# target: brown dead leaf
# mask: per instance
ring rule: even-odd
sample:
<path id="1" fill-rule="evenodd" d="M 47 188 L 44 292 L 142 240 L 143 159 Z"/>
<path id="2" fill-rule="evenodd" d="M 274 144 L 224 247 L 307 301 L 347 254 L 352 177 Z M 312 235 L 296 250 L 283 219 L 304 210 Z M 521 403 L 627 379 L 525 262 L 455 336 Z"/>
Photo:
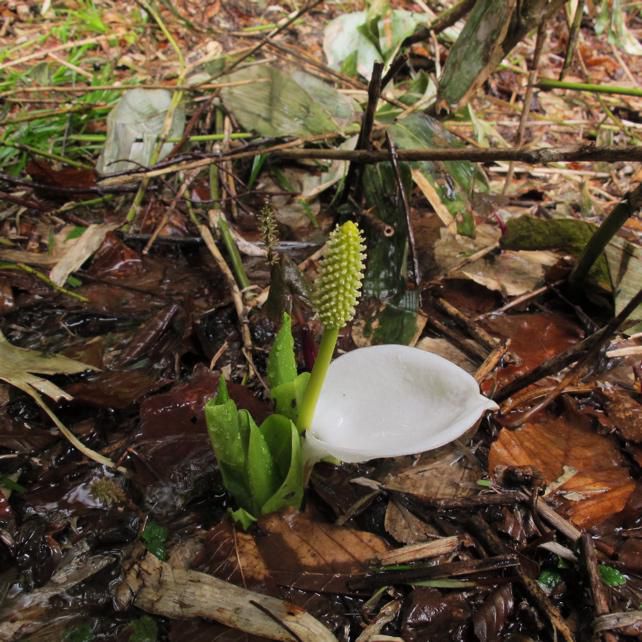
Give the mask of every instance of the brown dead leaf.
<path id="1" fill-rule="evenodd" d="M 454 443 L 441 448 L 423 453 L 419 457 L 413 456 L 397 458 L 393 469 L 388 473 L 383 482 L 386 487 L 420 496 L 443 499 L 448 498 L 459 498 L 468 496 L 477 490 L 475 483 L 481 472 L 480 467 L 469 460 L 461 448 Z"/>
<path id="2" fill-rule="evenodd" d="M 635 486 L 626 463 L 611 438 L 596 433 L 589 418 L 576 413 L 567 413 L 558 418 L 546 417 L 535 423 L 527 423 L 521 429 L 514 431 L 503 429 L 491 447 L 489 455 L 489 472 L 493 474 L 497 466 L 532 466 L 539 470 L 549 485 L 558 479 L 566 466 L 574 469 L 578 472 L 548 496 L 559 502 L 559 511 L 579 527 L 587 528 L 601 522 L 623 509 Z"/>
<path id="3" fill-rule="evenodd" d="M 518 362 L 503 368 L 497 371 L 497 386 L 502 387 L 517 377 L 529 372 L 544 361 L 565 351 L 582 338 L 582 331 L 578 326 L 562 315 L 550 312 L 504 315 L 485 320 L 483 325 L 490 333 L 502 339 L 511 339 L 511 353 L 517 356 Z"/>
<path id="4" fill-rule="evenodd" d="M 396 458 L 382 482 L 387 487 L 417 496 L 435 499 L 459 498 L 469 496 L 476 491 L 475 481 L 480 477 L 481 469 L 467 458 L 461 447 L 454 444 L 415 456 Z M 400 505 L 390 500 L 386 511 L 385 522 L 386 531 L 399 541 L 407 544 L 424 541 L 436 533 L 432 527 Z"/>
<path id="5" fill-rule="evenodd" d="M 303 590 L 336 593 L 353 593 L 346 585 L 351 576 L 365 572 L 368 562 L 385 553 L 389 547 L 383 539 L 371 533 L 315 521 L 310 515 L 293 510 L 267 515 L 259 521 L 259 526 L 266 535 L 255 538 L 262 557 L 274 580 L 280 585 Z"/>
<path id="6" fill-rule="evenodd" d="M 618 388 L 603 388 L 600 392 L 606 401 L 605 406 L 605 410 L 615 429 L 625 440 L 634 442 L 637 444 L 642 444 L 642 405 L 625 392 Z"/>

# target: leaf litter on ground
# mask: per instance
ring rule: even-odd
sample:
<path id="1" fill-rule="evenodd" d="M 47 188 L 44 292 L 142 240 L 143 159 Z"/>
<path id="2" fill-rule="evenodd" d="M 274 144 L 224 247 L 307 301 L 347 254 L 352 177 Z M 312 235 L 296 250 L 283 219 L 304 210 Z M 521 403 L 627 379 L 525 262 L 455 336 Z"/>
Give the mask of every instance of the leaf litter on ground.
<path id="1" fill-rule="evenodd" d="M 639 594 L 639 484 L 630 457 L 642 462 L 637 431 L 640 371 L 634 354 L 609 358 L 610 370 L 599 370 L 563 395 L 581 400 L 579 408 L 561 402 L 515 430 L 495 420 L 483 424 L 472 442 L 412 458 L 314 470 L 306 513 L 271 515 L 254 533 L 235 532 L 224 513 L 228 504 L 203 425 L 202 406 L 215 389 L 218 375 L 206 370 L 210 362 L 232 380 L 231 395 L 258 418 L 270 407 L 237 382 L 243 378 L 242 346 L 226 284 L 190 225 L 212 199 L 221 199 L 237 239 L 261 243 L 255 214 L 265 196 L 278 200 L 286 251 L 309 272 L 310 241 L 320 241 L 329 223 L 333 183 L 340 189 L 347 164 L 292 166 L 268 157 L 253 179 L 256 194 L 244 193 L 245 160 L 220 170 L 234 173 L 237 193 L 212 194 L 209 176 L 196 175 L 177 200 L 180 184 L 169 175 L 161 188 L 153 187 L 134 233 L 109 233 L 94 247 L 79 235 L 75 260 L 61 241 L 70 228 L 109 227 L 129 205 L 118 195 L 112 212 L 82 204 L 67 210 L 67 196 L 45 187 L 72 187 L 85 200 L 87 187 L 61 175 L 30 175 L 40 186 L 32 196 L 52 215 L 33 222 L 28 201 L 9 201 L 2 220 L 7 261 L 49 268 L 66 257 L 58 282 L 78 280 L 87 304 L 56 293 L 31 273 L 1 270 L 8 313 L 1 321 L 11 365 L 20 346 L 51 348 L 104 368 L 63 386 L 74 397 L 55 411 L 126 468 L 130 478 L 116 478 L 127 501 L 116 510 L 98 502 L 88 490 L 109 476 L 100 468 L 79 467 L 25 402 L 2 389 L 2 470 L 27 490 L 0 504 L 15 547 L 0 553 L 35 591 L 8 598 L 0 632 L 15 640 L 37 631 L 50 638 L 123 632 L 140 620 L 140 611 L 88 618 L 88 603 L 104 605 L 113 599 L 101 570 L 120 571 L 120 561 L 96 550 L 96 546 L 128 547 L 142 533 L 145 519 L 168 529 L 169 570 L 214 576 L 299 605 L 340 635 L 354 637 L 377 619 L 379 604 L 348 584 L 350 575 L 377 576 L 377 560 L 400 543 L 445 544 L 431 565 L 467 562 L 519 551 L 529 578 L 554 572 L 559 579 L 548 603 L 499 561 L 479 579 L 472 564 L 443 577 L 396 583 L 394 596 L 401 605 L 386 630 L 407 640 L 450 639 L 465 635 L 494 640 L 511 625 L 543 638 L 579 606 L 565 586 L 578 588 L 577 567 L 564 568 L 556 554 L 530 546 L 543 539 L 573 547 L 566 534 L 552 535 L 530 508 L 543 480 L 551 489 L 542 503 L 595 535 L 611 608 L 622 608 Z M 485 391 L 497 391 L 578 344 L 611 310 L 592 306 L 588 320 L 556 285 L 575 249 L 560 225 L 578 230 L 596 222 L 640 176 L 631 164 L 518 167 L 506 196 L 499 198 L 507 164 L 488 164 L 485 179 L 475 164 L 402 163 L 400 179 L 412 206 L 406 217 L 391 163 L 367 168 L 364 189 L 369 209 L 395 232 L 386 238 L 374 218 L 370 230 L 369 300 L 340 347 L 386 342 L 413 343 L 465 359 L 473 372 L 491 353 L 492 343 L 479 345 L 480 327 L 509 346 L 505 357 L 481 379 Z M 53 7 L 44 18 L 55 25 L 46 41 L 39 35 L 43 18 L 28 19 L 8 8 L 2 92 L 39 84 L 76 87 L 87 79 L 86 95 L 43 90 L 42 101 L 61 96 L 80 111 L 22 120 L 52 106 L 18 92 L 10 96 L 4 142 L 31 145 L 53 163 L 93 165 L 105 138 L 106 114 L 123 92 L 90 87 L 135 82 L 171 86 L 179 68 L 160 30 L 133 12 L 103 0 L 79 22 L 72 9 Z M 254 83 L 223 89 L 223 103 L 244 130 L 225 134 L 213 115 L 187 125 L 189 142 L 174 154 L 217 154 L 221 148 L 245 150 L 244 137 L 343 135 L 330 143 L 339 146 L 358 122 L 366 86 L 357 76 L 349 85 L 290 52 L 321 56 L 320 20 L 333 17 L 325 7 L 274 38 L 290 51 L 288 67 L 268 62 L 231 72 Z M 525 61 L 534 44 L 527 39 L 472 98 L 472 111 L 438 122 L 417 113 L 405 114 L 392 125 L 381 109 L 381 122 L 399 148 L 458 145 L 448 130 L 466 139 L 485 133 L 493 142 L 514 140 Z M 592 96 L 557 94 L 536 94 L 525 141 L 556 147 L 595 140 L 612 144 L 636 140 L 635 99 L 607 100 L 614 117 L 598 123 L 603 106 Z M 170 9 L 158 3 L 162 19 L 189 60 L 214 58 L 197 70 L 199 83 L 210 81 L 248 40 L 235 36 L 257 23 L 257 6 L 216 2 L 205 8 L 179 1 Z M 341 74 L 372 69 L 353 53 L 366 41 L 388 62 L 401 42 L 426 16 L 402 2 L 403 7 L 358 18 L 363 31 L 350 31 Z M 632 217 L 606 254 L 602 283 L 619 311 L 639 285 L 639 218 Z M 593 79 L 607 81 L 627 71 L 606 44 L 585 27 L 579 49 Z M 198 640 L 231 634 L 204 609 L 189 620 L 151 620 L 172 639 Z M 511 230 L 525 213 L 548 229 L 553 242 L 543 250 L 510 246 Z M 640 67 L 625 51 L 637 19 L 615 2 L 609 33 L 631 70 Z M 410 69 L 411 97 L 404 100 L 405 82 L 395 83 L 385 95 L 412 109 L 415 96 L 431 97 L 429 73 Z M 257 366 L 261 372 L 274 329 L 257 314 L 250 317 Z M 300 359 L 311 352 L 305 303 L 293 294 Z M 557 21 L 541 73 L 555 76 L 566 31 Z M 31 152 L 10 145 L 0 150 L 2 169 L 19 175 Z M 53 618 L 49 600 L 76 584 L 89 602 L 70 594 L 65 618 Z M 446 40 L 414 45 L 416 61 L 445 58 Z M 30 620 L 9 618 L 10 608 L 33 597 L 44 609 Z M 252 283 L 264 288 L 268 271 L 259 256 L 243 258 Z M 536 399 L 556 384 L 559 368 L 522 391 Z M 141 251 L 171 201 L 173 211 L 151 253 Z M 160 615 L 190 615 L 160 610 L 147 584 L 138 606 Z M 37 52 L 63 44 L 48 61 L 24 60 L 32 36 Z M 72 571 L 73 550 L 83 551 L 80 572 L 66 584 L 50 573 Z M 408 252 L 419 256 L 418 289 L 408 287 Z M 188 118 L 209 95 L 195 89 L 185 103 Z M 247 603 L 257 594 L 241 594 L 249 621 L 259 621 L 263 612 Z M 448 299 L 463 315 L 452 319 L 432 299 Z M 261 620 L 275 636 L 289 634 L 267 617 Z M 26 378 L 66 373 L 26 369 Z M 144 557 L 141 563 L 155 576 L 159 563 Z M 419 551 L 406 551 L 409 566 L 420 564 Z M 273 7 L 274 19 L 288 16 L 287 7 Z M 414 248 L 407 241 L 407 220 L 415 231 Z M 203 45 L 213 25 L 218 43 Z M 308 206 L 286 211 L 300 198 Z M 279 614 L 284 602 L 268 603 Z M 43 353 L 29 350 L 36 364 Z M 284 52 L 268 44 L 271 56 Z"/>

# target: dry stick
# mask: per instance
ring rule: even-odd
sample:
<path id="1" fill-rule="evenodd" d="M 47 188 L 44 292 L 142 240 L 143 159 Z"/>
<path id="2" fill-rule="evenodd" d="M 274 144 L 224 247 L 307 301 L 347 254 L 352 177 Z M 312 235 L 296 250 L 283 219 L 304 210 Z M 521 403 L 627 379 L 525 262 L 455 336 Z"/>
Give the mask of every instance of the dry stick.
<path id="1" fill-rule="evenodd" d="M 235 179 L 233 172 L 233 168 L 232 161 L 222 161 L 221 168 L 223 172 L 221 183 L 227 195 L 227 199 L 232 217 L 232 220 L 237 221 L 238 219 L 237 195 Z M 230 148 L 232 129 L 232 123 L 230 118 L 226 115 L 223 122 L 223 131 L 224 135 L 223 146 L 223 153 L 228 152 Z M 219 114 L 223 113 L 219 110 L 217 113 L 217 130 L 218 126 Z M 227 204 L 222 201 L 221 206 L 222 208 Z"/>
<path id="2" fill-rule="evenodd" d="M 642 182 L 633 190 L 627 193 L 624 199 L 616 205 L 589 240 L 569 277 L 569 285 L 577 287 L 585 278 L 591 267 L 601 254 L 608 243 L 623 225 L 629 217 L 642 208 Z"/>
<path id="3" fill-rule="evenodd" d="M 504 425 L 511 427 L 517 427 L 545 408 L 561 394 L 565 388 L 575 380 L 581 378 L 590 361 L 594 359 L 602 346 L 628 317 L 642 302 L 642 288 L 637 293 L 621 311 L 603 328 L 592 336 L 594 336 L 599 333 L 599 337 L 591 345 L 588 351 L 543 400 L 536 405 L 514 422 L 505 422 Z"/>
<path id="4" fill-rule="evenodd" d="M 581 358 L 602 335 L 604 328 L 603 328 L 585 338 L 572 346 L 567 350 L 545 361 L 537 366 L 532 370 L 514 379 L 495 394 L 493 398 L 496 402 L 501 402 L 507 399 L 523 388 L 545 377 L 558 372 L 565 367 Z"/>
<path id="5" fill-rule="evenodd" d="M 520 148 L 523 144 L 526 126 L 530 112 L 534 90 L 534 86 L 537 76 L 542 52 L 546 37 L 546 29 L 547 23 L 544 19 L 540 24 L 538 28 L 532 62 L 527 81 L 527 86 L 522 108 L 517 134 L 516 144 Z M 502 194 L 506 194 L 514 172 L 514 162 L 510 161 L 502 191 Z"/>
<path id="6" fill-rule="evenodd" d="M 299 63 L 303 62 L 327 74 L 333 78 L 355 89 L 366 92 L 367 90 L 367 85 L 355 79 L 340 73 L 306 54 L 298 48 L 292 48 L 275 41 L 269 41 L 266 46 L 276 49 L 280 54 L 292 57 Z M 407 109 L 406 105 L 394 98 L 381 95 L 381 99 L 389 104 L 397 107 L 401 109 Z M 381 87 L 386 87 L 384 83 Z"/>
<path id="7" fill-rule="evenodd" d="M 253 361 L 252 352 L 253 348 L 246 308 L 243 303 L 241 291 L 238 287 L 233 274 L 216 244 L 211 232 L 207 226 L 199 224 L 198 229 L 205 244 L 212 255 L 218 267 L 222 272 L 230 290 L 233 302 L 240 326 L 244 354 L 252 370 L 256 372 Z"/>
<path id="8" fill-rule="evenodd" d="M 531 164 L 542 164 L 558 162 L 614 162 L 619 161 L 642 162 L 642 146 L 610 147 L 600 147 L 588 145 L 560 149 L 542 148 L 529 150 L 517 148 L 488 149 L 472 147 L 398 150 L 399 161 L 406 161 L 467 160 L 475 162 L 516 161 Z M 329 149 L 283 149 L 274 151 L 276 157 L 286 159 L 344 160 L 368 163 L 377 163 L 389 160 L 387 151 L 380 151 Z M 242 153 L 234 156 L 238 158 L 243 157 Z M 260 152 L 252 152 L 253 155 Z"/>
<path id="9" fill-rule="evenodd" d="M 566 642 L 575 642 L 575 639 L 559 611 L 540 587 L 538 583 L 527 576 L 519 566 L 517 573 L 522 585 L 539 607 L 548 617 L 552 625 L 562 636 Z M 504 554 L 508 549 L 498 536 L 489 526 L 485 519 L 478 514 L 474 513 L 466 520 L 466 525 L 489 551 L 494 555 Z"/>
<path id="10" fill-rule="evenodd" d="M 575 13 L 573 19 L 569 33 L 569 38 L 563 66 L 559 75 L 559 80 L 562 82 L 570 65 L 577 45 L 585 3 L 585 0 L 578 0 Z"/>
<path id="11" fill-rule="evenodd" d="M 76 194 L 80 192 L 96 194 L 102 195 L 108 193 L 130 193 L 135 191 L 136 187 L 131 185 L 124 185 L 109 187 L 88 186 L 80 188 L 76 187 L 68 187 L 45 184 L 34 181 L 29 181 L 11 176 L 0 172 L 0 181 L 12 185 L 18 185 L 30 188 L 35 190 L 40 189 L 62 194 Z"/>
<path id="12" fill-rule="evenodd" d="M 246 59 L 253 55 L 273 38 L 281 32 L 286 29 L 295 21 L 303 15 L 321 3 L 324 0 L 313 0 L 312 2 L 306 5 L 296 12 L 285 22 L 280 26 L 271 31 L 258 43 L 247 52 L 233 62 L 222 71 L 221 75 L 228 73 Z"/>
<path id="13" fill-rule="evenodd" d="M 443 31 L 453 25 L 470 11 L 477 0 L 460 0 L 457 4 L 441 13 L 433 20 L 429 26 L 421 29 L 403 41 L 402 47 L 410 46 L 412 44 L 426 40 L 430 37 L 431 32 L 437 34 Z"/>
<path id="14" fill-rule="evenodd" d="M 374 62 L 373 66 L 371 79 L 368 88 L 368 103 L 361 122 L 361 126 L 356 146 L 357 150 L 369 151 L 371 148 L 370 138 L 372 131 L 377 104 L 381 93 L 381 86 L 383 67 L 383 63 Z M 342 202 L 346 203 L 354 188 L 355 194 L 355 201 L 360 205 L 362 184 L 361 180 L 362 172 L 362 168 L 359 164 L 351 163 L 345 181 Z"/>
<path id="15" fill-rule="evenodd" d="M 634 637 L 639 634 L 640 628 L 642 624 L 642 610 L 635 610 L 631 611 L 610 613 L 596 618 L 594 622 L 594 632 L 597 633 L 607 630 L 614 629 L 620 629 L 624 635 L 630 635 Z M 630 627 L 634 628 L 629 633 L 626 629 Z"/>
<path id="16" fill-rule="evenodd" d="M 415 287 L 420 288 L 420 275 L 415 243 L 413 226 L 411 220 L 410 206 L 408 200 L 401 175 L 400 168 L 397 156 L 397 149 L 388 131 L 386 131 L 386 139 L 390 154 L 390 158 L 394 173 L 397 189 L 402 203 L 406 225 L 408 243 L 413 268 Z"/>
<path id="17" fill-rule="evenodd" d="M 578 541 L 582 534 L 571 522 L 560 515 L 548 504 L 544 498 L 536 496 L 534 506 L 537 514 L 557 530 L 574 543 Z M 528 500 L 529 496 L 524 492 L 524 498 Z"/>
<path id="18" fill-rule="evenodd" d="M 171 213 L 175 211 L 176 205 L 186 191 L 187 191 L 198 174 L 198 169 L 186 176 L 183 180 L 178 191 L 170 204 L 166 209 L 158 224 L 150 236 L 142 252 L 145 255 L 149 254 L 154 243 L 169 220 Z"/>
<path id="19" fill-rule="evenodd" d="M 53 53 L 82 46 L 88 44 L 96 43 L 113 38 L 116 38 L 125 35 L 126 31 L 119 31 L 105 35 L 83 39 L 78 41 L 73 41 L 44 50 L 32 53 L 15 60 L 6 62 L 0 65 L 0 71 L 7 68 L 41 57 L 45 57 Z"/>
<path id="20" fill-rule="evenodd" d="M 126 474 L 127 470 L 121 466 L 117 466 L 110 458 L 104 456 L 83 444 L 70 429 L 66 427 L 53 411 L 49 407 L 39 393 L 25 385 L 12 384 L 27 393 L 46 414 L 52 421 L 60 432 L 78 451 L 89 459 L 97 463 L 116 470 L 121 473 Z"/>
<path id="21" fill-rule="evenodd" d="M 512 396 L 509 401 L 504 402 L 501 409 L 502 415 L 508 415 L 513 409 L 532 404 L 537 400 L 546 397 L 556 387 L 551 385 L 549 386 L 538 386 L 535 388 L 524 388 L 518 393 Z M 596 388 L 598 384 L 575 384 L 565 386 L 562 391 L 564 394 L 583 395 L 591 394 Z"/>
<path id="22" fill-rule="evenodd" d="M 489 351 L 495 350 L 498 345 L 498 340 L 490 335 L 490 334 L 445 299 L 437 296 L 434 300 L 436 305 L 439 309 L 450 317 L 472 337 L 485 348 Z"/>
<path id="23" fill-rule="evenodd" d="M 446 337 L 468 356 L 476 362 L 483 363 L 488 357 L 488 352 L 481 347 L 476 341 L 469 340 L 457 331 L 451 328 L 433 316 L 429 316 L 427 322 L 428 326 L 438 333 Z"/>
<path id="24" fill-rule="evenodd" d="M 554 629 L 560 633 L 565 642 L 576 642 L 575 637 L 564 620 L 561 613 L 544 592 L 536 580 L 529 577 L 520 569 L 518 573 L 521 584 L 528 593 L 538 604 L 541 609 L 548 617 Z"/>
<path id="25" fill-rule="evenodd" d="M 480 383 L 492 372 L 493 372 L 498 365 L 508 352 L 510 344 L 510 339 L 508 339 L 496 347 L 488 356 L 475 372 L 474 377 L 477 382 Z"/>
<path id="26" fill-rule="evenodd" d="M 451 161 L 468 160 L 473 162 L 518 161 L 523 163 L 537 165 L 562 162 L 616 162 L 620 161 L 635 162 L 642 162 L 642 146 L 610 147 L 582 146 L 555 149 L 545 148 L 529 150 L 516 148 L 484 149 L 472 147 L 397 150 L 398 161 Z M 194 169 L 227 160 L 238 160 L 253 157 L 262 154 L 271 154 L 276 158 L 298 160 L 344 160 L 366 163 L 389 162 L 389 151 L 297 148 L 304 142 L 319 142 L 339 137 L 336 132 L 312 137 L 303 141 L 299 139 L 285 143 L 235 152 L 227 154 L 199 154 L 198 158 L 169 163 L 162 163 L 146 171 L 130 170 L 107 177 L 100 182 L 101 186 L 119 185 L 189 169 Z"/>
<path id="27" fill-rule="evenodd" d="M 299 48 L 295 49 L 287 46 L 282 43 L 274 41 L 269 41 L 266 45 L 284 54 L 291 56 L 300 61 L 302 61 L 322 71 L 345 84 L 357 89 L 367 91 L 367 86 L 361 82 L 337 71 L 308 55 L 303 50 L 302 52 Z"/>
<path id="28" fill-rule="evenodd" d="M 503 313 L 513 308 L 530 302 L 549 291 L 562 284 L 562 279 L 553 283 L 547 284 L 537 289 L 519 296 L 513 299 L 508 303 L 490 312 L 481 314 L 476 317 L 476 320 Z"/>
<path id="29" fill-rule="evenodd" d="M 149 83 L 126 85 L 78 85 L 38 86 L 17 88 L 10 91 L 0 93 L 0 98 L 4 98 L 11 95 L 21 93 L 53 92 L 76 93 L 87 93 L 95 91 L 127 91 L 133 89 L 164 89 L 170 91 L 178 91 L 195 92 L 239 86 L 261 82 L 261 80 L 250 79 L 244 80 L 214 83 L 204 83 L 188 85 L 182 85 L 159 83 Z"/>
<path id="30" fill-rule="evenodd" d="M 151 154 L 150 160 L 152 165 L 157 163 L 164 144 L 170 132 L 173 123 L 174 115 L 182 99 L 183 91 L 177 91 L 172 94 L 171 101 L 166 112 L 162 128 Z M 160 15 L 148 4 L 147 0 L 137 0 L 138 4 L 153 18 L 176 54 L 178 59 L 179 70 L 177 85 L 184 82 L 187 69 L 184 57 L 181 50 L 176 41 L 165 25 Z M 149 183 L 149 178 L 143 178 L 137 192 L 126 216 L 126 230 L 131 231 Z"/>
<path id="31" fill-rule="evenodd" d="M 593 598 L 595 615 L 597 617 L 608 614 L 610 610 L 607 596 L 599 573 L 596 553 L 590 533 L 584 533 L 580 539 L 580 543 Z M 605 642 L 617 642 L 617 636 L 609 631 L 605 631 L 601 634 Z"/>

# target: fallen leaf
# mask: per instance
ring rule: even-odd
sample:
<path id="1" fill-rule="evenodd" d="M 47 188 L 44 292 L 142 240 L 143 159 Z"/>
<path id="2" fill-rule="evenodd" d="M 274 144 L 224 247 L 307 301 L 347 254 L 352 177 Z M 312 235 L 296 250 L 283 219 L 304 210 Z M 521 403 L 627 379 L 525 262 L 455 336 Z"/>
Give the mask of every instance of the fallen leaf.
<path id="1" fill-rule="evenodd" d="M 576 412 L 568 412 L 557 418 L 547 416 L 536 422 L 528 423 L 518 430 L 502 429 L 489 454 L 489 473 L 493 474 L 497 466 L 534 466 L 549 484 L 558 479 L 567 465 L 578 472 L 548 496 L 559 503 L 558 511 L 580 527 L 588 528 L 603 521 L 623 509 L 635 486 L 626 463 L 612 439 L 598 434 L 593 429 L 591 419 Z"/>
<path id="2" fill-rule="evenodd" d="M 118 227 L 118 224 L 92 224 L 69 246 L 65 248 L 64 252 L 61 257 L 52 269 L 49 276 L 54 283 L 60 286 L 65 284 L 69 275 L 75 271 L 100 248 L 107 234 Z"/>

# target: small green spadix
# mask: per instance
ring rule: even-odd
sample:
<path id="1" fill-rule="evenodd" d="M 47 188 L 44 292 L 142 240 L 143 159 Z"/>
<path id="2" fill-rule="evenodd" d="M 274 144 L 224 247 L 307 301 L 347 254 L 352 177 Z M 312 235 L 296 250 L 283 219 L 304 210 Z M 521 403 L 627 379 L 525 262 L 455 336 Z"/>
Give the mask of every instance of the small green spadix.
<path id="1" fill-rule="evenodd" d="M 353 318 L 360 294 L 365 262 L 365 244 L 360 228 L 354 223 L 349 221 L 332 230 L 327 245 L 327 252 L 321 263 L 320 272 L 314 292 L 313 301 L 324 329 L 317 357 L 299 409 L 298 426 L 301 431 L 309 428 L 313 418 L 316 405 L 334 350 L 340 329 Z"/>

